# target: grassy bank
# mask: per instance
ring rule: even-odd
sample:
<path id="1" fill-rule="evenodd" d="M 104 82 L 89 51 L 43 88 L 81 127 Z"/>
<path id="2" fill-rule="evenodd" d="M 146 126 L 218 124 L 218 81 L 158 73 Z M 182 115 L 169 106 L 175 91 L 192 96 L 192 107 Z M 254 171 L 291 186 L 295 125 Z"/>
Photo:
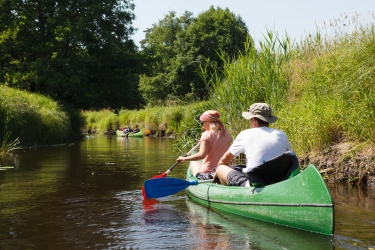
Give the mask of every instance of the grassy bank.
<path id="1" fill-rule="evenodd" d="M 183 151 L 196 142 L 196 140 L 202 131 L 199 121 L 199 116 L 206 110 L 213 107 L 209 102 L 201 102 L 183 106 L 159 107 L 155 107 L 138 110 L 122 110 L 117 114 L 114 113 L 108 110 L 98 111 L 86 111 L 82 113 L 85 121 L 84 130 L 85 133 L 108 134 L 112 134 L 117 130 L 129 126 L 132 128 L 137 124 L 141 130 L 150 130 L 152 136 L 174 136 L 178 135 L 177 142 L 179 145 L 179 149 Z"/>
<path id="2" fill-rule="evenodd" d="M 288 38 L 281 39 L 270 32 L 258 50 L 248 48 L 247 53 L 234 62 L 226 59 L 224 81 L 215 78 L 212 82 L 212 101 L 214 106 L 223 107 L 231 128 L 237 133 L 249 125 L 241 118 L 241 114 L 252 102 L 268 102 L 280 118 L 274 126 L 287 132 L 295 151 L 300 155 L 313 150 L 323 149 L 336 142 L 347 140 L 365 142 L 369 144 L 374 144 L 375 110 L 375 87 L 374 83 L 375 71 L 375 36 L 374 25 L 368 26 L 360 26 L 352 33 L 335 33 L 337 36 L 324 40 L 318 35 L 309 37 L 300 43 L 291 45 Z"/>
<path id="3" fill-rule="evenodd" d="M 79 138 L 80 132 L 79 128 L 82 123 L 79 115 L 66 107 L 64 109 L 57 103 L 46 97 L 10 88 L 0 84 L 0 139 L 2 143 L 1 152 L 7 151 L 19 147 L 44 145 L 68 142 Z"/>
<path id="4" fill-rule="evenodd" d="M 273 107 L 276 115 L 281 118 L 272 126 L 285 131 L 288 135 L 294 150 L 303 160 L 304 164 L 313 163 L 319 167 L 327 169 L 333 167 L 333 172 L 338 180 L 346 180 L 351 182 L 356 179 L 358 183 L 375 175 L 374 159 L 375 131 L 375 32 L 374 23 L 362 26 L 354 17 L 349 20 L 331 21 L 333 31 L 323 38 L 318 32 L 297 44 L 290 44 L 288 37 L 281 39 L 270 32 L 257 51 L 252 48 L 247 48 L 247 53 L 234 62 L 225 59 L 225 80 L 215 79 L 210 83 L 213 87 L 212 100 L 215 106 L 224 107 L 229 123 L 236 133 L 249 125 L 241 118 L 241 114 L 252 102 L 267 102 Z M 340 152 L 331 149 L 337 144 L 352 145 L 347 149 Z M 352 27 L 351 33 L 340 28 L 349 26 L 349 22 Z M 319 155 L 327 161 L 323 162 L 310 155 Z M 327 160 L 326 156 L 331 154 L 331 159 Z"/>

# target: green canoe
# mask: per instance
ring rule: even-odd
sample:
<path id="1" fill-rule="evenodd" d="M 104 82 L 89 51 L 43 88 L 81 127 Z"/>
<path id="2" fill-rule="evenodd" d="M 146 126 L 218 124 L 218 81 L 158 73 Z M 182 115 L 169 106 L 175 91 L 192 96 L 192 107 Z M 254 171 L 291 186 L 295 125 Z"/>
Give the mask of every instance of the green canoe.
<path id="1" fill-rule="evenodd" d="M 140 131 L 136 133 L 132 133 L 128 134 L 128 137 L 143 137 L 144 136 L 144 132 L 142 131 Z"/>
<path id="2" fill-rule="evenodd" d="M 313 165 L 309 165 L 306 169 L 299 174 L 287 180 L 263 187 L 242 187 L 226 186 L 213 183 L 200 183 L 196 186 L 189 186 L 186 190 L 187 196 L 193 201 L 201 205 L 205 206 L 218 213 L 227 213 L 260 220 L 299 229 L 331 236 L 334 232 L 334 205 L 328 189 L 318 170 Z M 191 175 L 190 166 L 185 177 L 188 181 L 197 180 Z"/>
<path id="3" fill-rule="evenodd" d="M 116 132 L 116 136 L 121 137 L 126 137 L 126 135 L 122 134 L 122 131 L 121 130 L 117 130 Z"/>
<path id="4" fill-rule="evenodd" d="M 126 134 L 125 135 L 121 133 L 123 132 L 119 130 L 116 131 L 116 136 L 121 137 L 119 136 L 124 137 L 142 137 L 144 136 L 144 132 L 142 131 L 132 134 L 134 133 Z"/>

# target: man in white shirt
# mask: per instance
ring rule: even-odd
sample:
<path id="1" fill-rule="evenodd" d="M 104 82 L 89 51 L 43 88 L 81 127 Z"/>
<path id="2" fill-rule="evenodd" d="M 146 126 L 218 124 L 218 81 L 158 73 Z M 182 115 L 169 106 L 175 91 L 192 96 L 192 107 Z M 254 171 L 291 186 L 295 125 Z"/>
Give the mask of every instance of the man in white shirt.
<path id="1" fill-rule="evenodd" d="M 247 112 L 243 112 L 241 116 L 250 121 L 250 129 L 241 131 L 228 150 L 222 157 L 219 162 L 214 178 L 219 180 L 220 183 L 232 186 L 250 186 L 248 179 L 244 173 L 248 173 L 250 169 L 254 168 L 275 157 L 287 151 L 291 151 L 291 147 L 286 134 L 282 131 L 270 128 L 269 129 L 269 124 L 275 122 L 278 118 L 272 115 L 272 109 L 265 103 L 255 103 L 250 106 Z M 241 153 L 246 154 L 246 167 L 242 169 L 242 173 L 228 166 L 232 159 Z"/>

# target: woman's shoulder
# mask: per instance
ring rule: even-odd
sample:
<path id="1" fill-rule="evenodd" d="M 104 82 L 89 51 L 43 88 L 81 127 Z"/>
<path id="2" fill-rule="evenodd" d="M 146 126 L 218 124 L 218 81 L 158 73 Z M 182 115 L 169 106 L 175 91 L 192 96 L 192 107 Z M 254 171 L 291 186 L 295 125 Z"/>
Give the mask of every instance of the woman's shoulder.
<path id="1" fill-rule="evenodd" d="M 210 136 L 216 133 L 212 130 L 206 130 L 208 131 L 204 131 L 202 134 L 202 136 Z"/>
<path id="2" fill-rule="evenodd" d="M 207 140 L 213 137 L 216 137 L 217 133 L 216 135 L 215 131 L 211 130 L 206 130 L 208 131 L 204 131 L 201 136 L 201 140 L 204 139 L 202 140 Z"/>

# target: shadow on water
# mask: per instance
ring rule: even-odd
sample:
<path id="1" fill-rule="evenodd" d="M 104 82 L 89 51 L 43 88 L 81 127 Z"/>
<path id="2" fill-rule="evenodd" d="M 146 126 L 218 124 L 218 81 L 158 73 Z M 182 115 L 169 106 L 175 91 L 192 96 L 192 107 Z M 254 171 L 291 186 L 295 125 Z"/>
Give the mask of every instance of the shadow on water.
<path id="1" fill-rule="evenodd" d="M 375 247 L 375 217 L 374 212 L 375 190 L 368 190 L 342 185 L 329 185 L 335 203 L 336 221 L 336 230 L 333 238 L 253 220 L 228 215 L 222 216 L 188 200 L 183 192 L 157 200 L 144 201 L 140 190 L 145 180 L 162 173 L 175 163 L 178 153 L 172 151 L 173 140 L 158 138 L 135 138 L 98 136 L 87 138 L 83 142 L 71 145 L 22 150 L 4 163 L 15 168 L 0 172 L 0 249 L 158 249 L 336 249 L 370 249 Z M 170 173 L 170 177 L 183 178 L 188 164 L 182 163 Z"/>

